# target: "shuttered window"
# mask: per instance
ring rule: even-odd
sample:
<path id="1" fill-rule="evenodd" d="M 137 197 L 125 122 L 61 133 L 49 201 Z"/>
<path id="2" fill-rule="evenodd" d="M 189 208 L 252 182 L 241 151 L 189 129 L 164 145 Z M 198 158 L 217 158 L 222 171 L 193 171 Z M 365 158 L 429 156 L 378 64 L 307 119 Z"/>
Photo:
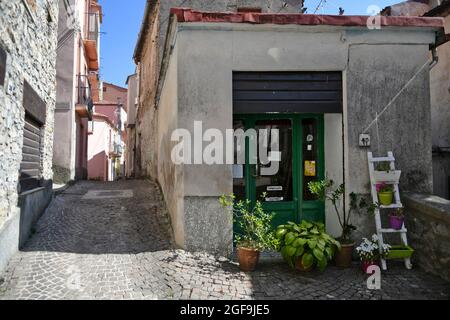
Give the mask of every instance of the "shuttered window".
<path id="1" fill-rule="evenodd" d="M 342 89 L 342 72 L 235 72 L 233 75 L 233 87 L 234 113 L 238 114 L 279 112 L 284 113 L 342 113 L 343 108 Z"/>
<path id="2" fill-rule="evenodd" d="M 20 193 L 22 193 L 37 188 L 41 186 L 42 178 L 43 135 L 46 116 L 46 106 L 43 101 L 26 81 L 24 84 L 24 90 L 23 103 L 25 111 L 25 120 L 23 136 L 22 161 L 20 167 Z"/>
<path id="3" fill-rule="evenodd" d="M 41 171 L 42 163 L 41 158 L 42 150 L 42 128 L 41 124 L 34 120 L 29 115 L 25 115 L 25 120 L 23 145 L 22 154 L 22 160 L 20 168 L 20 180 L 21 192 L 25 192 L 40 187 L 41 177 Z"/>

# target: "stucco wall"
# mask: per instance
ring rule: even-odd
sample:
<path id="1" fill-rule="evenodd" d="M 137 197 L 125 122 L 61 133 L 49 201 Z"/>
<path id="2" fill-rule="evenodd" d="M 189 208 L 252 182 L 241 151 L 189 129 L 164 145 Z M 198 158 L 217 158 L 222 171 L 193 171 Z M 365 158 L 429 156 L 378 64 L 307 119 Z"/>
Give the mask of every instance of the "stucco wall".
<path id="1" fill-rule="evenodd" d="M 0 150 L 0 214 L 0 234 L 9 235 L 9 240 L 1 237 L 0 248 L 0 270 L 4 267 L 7 260 L 18 248 L 17 230 L 10 229 L 17 227 L 16 221 L 19 213 L 18 202 L 18 184 L 20 163 L 22 159 L 23 132 L 25 111 L 22 104 L 24 79 L 28 82 L 46 104 L 46 120 L 43 141 L 43 178 L 50 181 L 53 177 L 52 168 L 52 157 L 54 112 L 55 106 L 55 81 L 56 73 L 55 69 L 58 15 L 58 0 L 39 1 L 47 6 L 37 6 L 35 12 L 32 8 L 29 13 L 23 1 L 16 1 L 0 1 L 0 44 L 7 53 L 6 79 L 5 86 L 0 86 Z M 50 12 L 51 21 L 46 20 Z"/>
<path id="2" fill-rule="evenodd" d="M 434 187 L 434 194 L 450 200 L 450 192 L 449 188 L 450 178 L 450 43 L 446 43 L 437 49 L 439 60 L 438 64 L 431 70 L 431 102 L 432 136 L 433 146 L 436 151 L 433 157 Z M 445 18 L 445 24 L 446 32 L 450 34 L 450 15 Z"/>
<path id="3" fill-rule="evenodd" d="M 172 150 L 176 143 L 171 141 L 172 132 L 178 128 L 182 116 L 179 109 L 178 92 L 179 84 L 178 80 L 179 74 L 177 59 L 178 50 L 176 45 L 173 50 L 173 55 L 168 68 L 163 92 L 162 92 L 158 106 L 158 126 L 157 130 L 158 178 L 171 219 L 175 242 L 180 247 L 186 248 L 185 237 L 185 218 L 183 198 L 185 191 L 184 178 L 183 176 L 184 170 L 183 166 L 174 164 L 171 160 L 171 156 Z"/>
<path id="4" fill-rule="evenodd" d="M 111 135 L 110 133 L 115 131 L 106 121 L 99 119 L 94 119 L 94 133 L 91 135 L 89 135 L 88 152 L 88 179 L 104 181 L 109 181 L 110 176 L 109 171 L 109 162 L 110 164 L 109 155 L 109 151 Z"/>
<path id="5" fill-rule="evenodd" d="M 428 45 L 434 41 L 434 31 L 403 31 L 392 29 L 374 32 L 363 29 L 344 30 L 295 26 L 259 26 L 220 24 L 191 24 L 180 24 L 176 40 L 177 50 L 171 57 L 171 65 L 175 60 L 176 52 L 178 63 L 178 99 L 179 127 L 193 132 L 194 121 L 203 121 L 203 129 L 218 128 L 223 132 L 232 127 L 232 71 L 342 71 L 344 76 L 344 130 L 339 116 L 326 115 L 326 170 L 329 176 L 341 178 L 345 169 L 347 192 L 369 193 L 368 184 L 367 152 L 372 151 L 379 155 L 392 150 L 398 158 L 397 166 L 405 172 L 401 183 L 404 190 L 431 191 L 431 123 L 429 99 L 429 73 L 427 65 L 416 75 L 409 87 L 383 115 L 378 124 L 379 134 L 372 128 L 368 131 L 372 137 L 372 147 L 364 150 L 359 147 L 359 135 L 372 120 L 376 112 L 382 110 L 388 103 L 422 66 L 428 63 Z M 215 199 L 232 191 L 231 167 L 224 165 L 191 165 L 184 167 L 184 219 L 174 223 L 184 223 L 186 246 L 192 245 L 192 249 L 204 249 L 222 253 L 230 252 L 231 224 Z M 327 211 L 327 222 L 330 232 L 337 234 L 336 219 L 328 206 Z M 374 222 L 366 217 L 355 219 L 363 230 Z M 159 164 L 171 163 L 168 153 L 159 153 Z M 166 78 L 163 93 L 174 85 Z M 159 130 L 170 127 L 161 121 Z M 214 226 L 208 229 L 205 225 Z"/>

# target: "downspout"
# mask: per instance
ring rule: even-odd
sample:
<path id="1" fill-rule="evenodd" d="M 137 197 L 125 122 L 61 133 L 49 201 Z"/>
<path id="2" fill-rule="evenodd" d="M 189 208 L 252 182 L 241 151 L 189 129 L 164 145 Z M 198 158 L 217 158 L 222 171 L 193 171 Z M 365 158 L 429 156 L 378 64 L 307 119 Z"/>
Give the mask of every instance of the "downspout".
<path id="1" fill-rule="evenodd" d="M 430 67 L 429 65 L 430 70 L 434 68 L 438 63 L 439 61 L 439 57 L 437 51 L 437 49 L 434 45 L 431 49 L 432 55 L 432 61 L 430 63 Z"/>

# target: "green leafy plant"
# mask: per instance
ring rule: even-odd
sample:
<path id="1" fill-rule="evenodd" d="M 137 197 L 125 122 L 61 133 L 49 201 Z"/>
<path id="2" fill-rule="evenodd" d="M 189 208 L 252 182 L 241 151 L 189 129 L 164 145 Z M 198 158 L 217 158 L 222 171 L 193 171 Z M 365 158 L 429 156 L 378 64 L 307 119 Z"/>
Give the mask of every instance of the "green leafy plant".
<path id="1" fill-rule="evenodd" d="M 368 206 L 367 201 L 363 198 L 354 193 L 350 193 L 350 210 L 347 212 L 345 208 L 341 209 L 339 207 L 339 203 L 342 199 L 345 193 L 345 185 L 342 184 L 334 190 L 334 180 L 325 179 L 325 180 L 309 182 L 308 187 L 310 192 L 318 197 L 321 201 L 330 201 L 338 218 L 339 223 L 342 229 L 342 233 L 338 240 L 343 244 L 348 244 L 352 243 L 351 235 L 357 228 L 349 222 L 353 212 Z"/>
<path id="2" fill-rule="evenodd" d="M 232 212 L 234 221 L 238 223 L 241 229 L 241 233 L 236 234 L 237 247 L 260 250 L 276 250 L 279 246 L 279 242 L 272 227 L 272 222 L 274 214 L 269 214 L 265 212 L 261 201 L 257 201 L 253 207 L 250 200 L 241 201 L 243 200 L 236 201 L 235 195 L 222 195 L 219 200 L 222 206 L 229 209 Z M 265 198 L 266 194 L 261 197 Z"/>
<path id="3" fill-rule="evenodd" d="M 390 162 L 377 162 L 375 166 L 375 170 L 378 171 L 390 172 L 391 170 L 391 166 Z"/>
<path id="4" fill-rule="evenodd" d="M 393 210 L 390 215 L 393 216 L 400 218 L 404 218 L 405 216 L 404 209 L 402 208 L 398 208 L 394 210 Z"/>
<path id="5" fill-rule="evenodd" d="M 303 221 L 299 224 L 290 222 L 286 225 L 279 226 L 276 231 L 276 237 L 280 242 L 280 251 L 283 257 L 293 269 L 297 259 L 301 259 L 303 266 L 307 268 L 317 265 L 318 269 L 323 271 L 334 256 L 337 249 L 340 249 L 340 243 L 326 233 L 324 224 L 313 222 Z"/>

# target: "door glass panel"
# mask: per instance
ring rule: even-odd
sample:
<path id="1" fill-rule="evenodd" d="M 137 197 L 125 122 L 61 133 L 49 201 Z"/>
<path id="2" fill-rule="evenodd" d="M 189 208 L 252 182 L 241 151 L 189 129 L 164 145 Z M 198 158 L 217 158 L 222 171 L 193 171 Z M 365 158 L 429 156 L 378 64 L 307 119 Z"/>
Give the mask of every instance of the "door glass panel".
<path id="1" fill-rule="evenodd" d="M 303 137 L 303 153 L 303 157 L 302 161 L 303 165 L 303 200 L 309 201 L 318 199 L 309 191 L 308 183 L 312 181 L 316 181 L 318 176 L 318 157 L 317 146 L 318 142 L 317 129 L 317 121 L 314 119 L 302 119 Z"/>
<path id="2" fill-rule="evenodd" d="M 260 138 L 261 135 L 259 130 L 266 129 L 268 134 L 267 135 L 266 159 L 273 152 L 280 151 L 281 155 L 278 172 L 273 175 L 262 175 L 263 171 L 260 169 L 266 169 L 271 167 L 272 163 L 267 163 L 259 156 L 261 147 L 259 138 L 258 149 L 258 165 L 252 165 L 252 173 L 255 179 L 256 189 L 256 199 L 261 200 L 264 193 L 266 193 L 265 202 L 281 202 L 293 200 L 293 164 L 292 153 L 293 133 L 291 120 L 262 120 L 256 122 L 255 128 Z M 279 129 L 279 150 L 272 150 L 272 135 L 269 133 L 274 129 Z"/>
<path id="3" fill-rule="evenodd" d="M 245 172 L 245 164 L 239 164 L 238 157 L 239 150 L 238 149 L 240 146 L 236 143 L 234 145 L 234 149 L 233 182 L 233 192 L 237 200 L 246 200 L 246 193 Z M 233 121 L 233 126 L 234 130 L 241 129 L 245 131 L 244 121 L 240 120 Z M 241 146 L 242 148 L 246 146 Z"/>

